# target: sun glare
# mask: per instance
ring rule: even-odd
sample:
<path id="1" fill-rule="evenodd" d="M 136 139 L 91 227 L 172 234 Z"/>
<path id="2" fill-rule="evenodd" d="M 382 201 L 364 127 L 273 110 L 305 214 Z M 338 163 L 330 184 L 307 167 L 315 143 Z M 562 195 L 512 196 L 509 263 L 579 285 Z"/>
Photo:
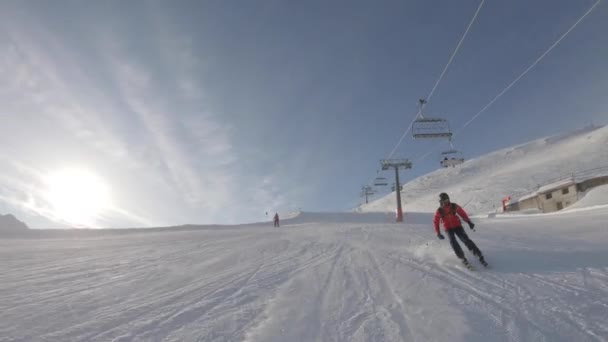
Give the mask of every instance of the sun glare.
<path id="1" fill-rule="evenodd" d="M 109 189 L 102 179 L 93 173 L 82 169 L 71 168 L 56 171 L 48 175 L 46 180 L 47 190 L 47 199 L 50 203 L 55 216 L 64 221 L 76 226 L 94 226 L 97 219 L 102 212 L 110 206 L 110 198 Z"/>

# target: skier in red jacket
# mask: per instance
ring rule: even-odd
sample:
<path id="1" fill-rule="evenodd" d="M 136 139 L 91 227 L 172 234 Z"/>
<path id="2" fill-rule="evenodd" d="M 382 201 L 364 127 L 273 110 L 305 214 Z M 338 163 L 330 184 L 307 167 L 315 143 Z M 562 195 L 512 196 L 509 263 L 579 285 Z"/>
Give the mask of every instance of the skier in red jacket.
<path id="1" fill-rule="evenodd" d="M 434 229 L 436 234 L 439 239 L 445 239 L 439 229 L 439 223 L 442 222 L 445 231 L 448 235 L 451 245 L 455 253 L 467 268 L 471 267 L 465 256 L 463 251 L 456 239 L 455 235 L 460 239 L 473 254 L 478 257 L 480 262 L 487 267 L 488 265 L 479 249 L 475 244 L 468 236 L 462 226 L 459 216 L 469 225 L 470 229 L 474 230 L 475 225 L 469 218 L 466 212 L 458 204 L 450 202 L 449 196 L 445 193 L 440 193 L 440 206 L 437 210 L 433 219 Z"/>

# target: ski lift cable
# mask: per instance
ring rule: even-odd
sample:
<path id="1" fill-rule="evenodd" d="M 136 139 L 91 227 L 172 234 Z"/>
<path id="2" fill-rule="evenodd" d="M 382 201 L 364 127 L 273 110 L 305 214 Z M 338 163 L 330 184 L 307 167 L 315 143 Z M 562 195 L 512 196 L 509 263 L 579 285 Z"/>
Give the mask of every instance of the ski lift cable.
<path id="1" fill-rule="evenodd" d="M 475 12 L 473 17 L 469 23 L 464 33 L 449 59 L 443 70 L 440 75 L 426 99 L 426 103 L 432 97 L 436 89 L 442 80 L 444 76 L 452 62 L 455 56 L 459 50 L 470 29 L 475 21 L 485 1 L 486 0 L 482 0 L 479 5 Z M 389 159 L 392 157 L 399 147 L 412 128 L 414 123 L 418 117 L 422 114 L 422 109 L 423 105 L 421 105 L 418 111 L 410 123 L 408 127 L 404 132 L 391 152 L 388 157 Z"/>
<path id="2" fill-rule="evenodd" d="M 420 109 L 417 114 L 414 116 L 407 129 L 402 135 L 397 143 L 390 153 L 387 159 L 390 159 L 394 154 L 395 153 L 405 137 L 409 134 L 410 130 L 411 130 L 414 123 L 417 119 L 421 112 Z"/>
<path id="3" fill-rule="evenodd" d="M 433 153 L 435 153 L 435 150 L 430 150 L 424 154 L 416 159 L 414 160 L 416 161 L 413 162 L 418 163 L 424 160 L 430 155 Z"/>
<path id="4" fill-rule="evenodd" d="M 485 106 L 467 122 L 463 126 L 459 131 L 459 132 L 463 130 L 482 114 L 491 106 L 522 78 L 532 69 L 562 41 L 588 14 L 590 14 L 593 10 L 602 0 L 597 0 L 597 2 L 581 17 L 556 41 L 537 59 L 514 80 Z"/>
<path id="5" fill-rule="evenodd" d="M 480 11 L 484 4 L 485 0 L 482 0 L 479 5 L 473 17 L 469 23 L 465 31 L 453 52 L 444 68 L 432 89 L 426 99 L 427 103 L 430 100 L 443 77 L 447 71 L 451 63 L 454 58 L 472 26 Z"/>
<path id="6" fill-rule="evenodd" d="M 476 114 L 463 125 L 455 134 L 459 134 L 481 115 L 501 97 L 507 92 L 522 78 L 531 70 L 563 40 L 575 27 L 589 15 L 602 0 L 597 0 L 567 31 L 561 36 L 539 57 L 516 78 Z M 434 152 L 430 151 L 415 160 L 415 162 L 419 162 L 425 159 Z"/>
<path id="7" fill-rule="evenodd" d="M 473 17 L 455 49 L 452 54 L 448 62 L 444 68 L 438 79 L 427 97 L 426 102 L 431 98 L 434 93 L 436 89 L 450 65 L 454 57 L 458 51 L 476 18 L 485 0 L 482 0 L 475 13 Z M 423 105 L 421 105 L 418 111 L 414 116 L 407 129 L 402 135 L 395 146 L 387 158 L 391 158 L 401 144 L 403 140 L 408 134 L 412 128 L 414 123 L 418 117 L 422 114 Z"/>
<path id="8" fill-rule="evenodd" d="M 435 83 L 432 89 L 427 97 L 426 102 L 432 97 L 435 91 L 442 80 L 444 76 L 452 62 L 455 56 L 459 50 L 470 29 L 475 21 L 482 7 L 486 0 L 482 0 L 476 10 L 466 29 L 445 66 L 442 71 L 439 77 Z M 399 139 L 397 143 L 391 151 L 387 158 L 388 159 L 392 158 L 395 153 L 400 146 L 404 139 L 410 132 L 415 122 L 422 113 L 422 109 L 423 105 L 421 105 L 419 109 L 412 119 L 408 127 L 403 133 Z M 372 179 L 366 183 L 370 183 L 373 181 L 373 177 Z"/>

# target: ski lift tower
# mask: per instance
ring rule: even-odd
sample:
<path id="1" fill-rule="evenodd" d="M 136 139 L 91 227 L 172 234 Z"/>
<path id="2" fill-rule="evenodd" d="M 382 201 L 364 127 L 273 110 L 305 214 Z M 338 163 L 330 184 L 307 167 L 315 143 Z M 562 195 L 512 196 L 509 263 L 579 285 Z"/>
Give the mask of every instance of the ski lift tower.
<path id="1" fill-rule="evenodd" d="M 382 171 L 383 170 L 387 170 L 393 168 L 395 171 L 395 181 L 396 197 L 397 205 L 396 222 L 403 222 L 403 216 L 401 200 L 401 186 L 399 180 L 399 169 L 412 169 L 412 162 L 407 159 L 384 159 L 380 161 Z"/>
<path id="2" fill-rule="evenodd" d="M 368 204 L 368 197 L 376 193 L 373 189 L 372 187 L 367 185 L 368 186 L 363 186 L 361 192 L 361 197 L 364 197 L 365 199 L 365 203 Z"/>

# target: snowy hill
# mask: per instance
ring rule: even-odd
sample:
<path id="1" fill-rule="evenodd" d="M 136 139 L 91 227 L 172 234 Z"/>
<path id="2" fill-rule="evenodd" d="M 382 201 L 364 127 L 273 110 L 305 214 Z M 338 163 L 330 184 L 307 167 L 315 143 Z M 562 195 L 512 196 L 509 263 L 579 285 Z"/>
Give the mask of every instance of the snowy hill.
<path id="1" fill-rule="evenodd" d="M 19 220 L 11 214 L 4 215 L 0 215 L 0 237 L 14 236 L 18 236 L 23 235 L 27 233 L 29 229 L 27 225 L 23 222 Z"/>
<path id="2" fill-rule="evenodd" d="M 455 202 L 465 206 L 467 210 L 475 214 L 484 214 L 500 206 L 501 199 L 508 195 L 514 197 L 536 190 L 538 186 L 552 179 L 565 176 L 577 171 L 582 171 L 608 165 L 608 126 L 592 126 L 566 134 L 540 139 L 524 144 L 504 149 L 470 160 L 455 168 L 441 169 L 410 181 L 403 186 L 402 199 L 404 211 L 423 212 L 433 211 L 437 206 L 437 195 L 441 192 L 447 192 Z M 393 193 L 355 209 L 364 212 L 395 212 L 395 201 Z"/>

